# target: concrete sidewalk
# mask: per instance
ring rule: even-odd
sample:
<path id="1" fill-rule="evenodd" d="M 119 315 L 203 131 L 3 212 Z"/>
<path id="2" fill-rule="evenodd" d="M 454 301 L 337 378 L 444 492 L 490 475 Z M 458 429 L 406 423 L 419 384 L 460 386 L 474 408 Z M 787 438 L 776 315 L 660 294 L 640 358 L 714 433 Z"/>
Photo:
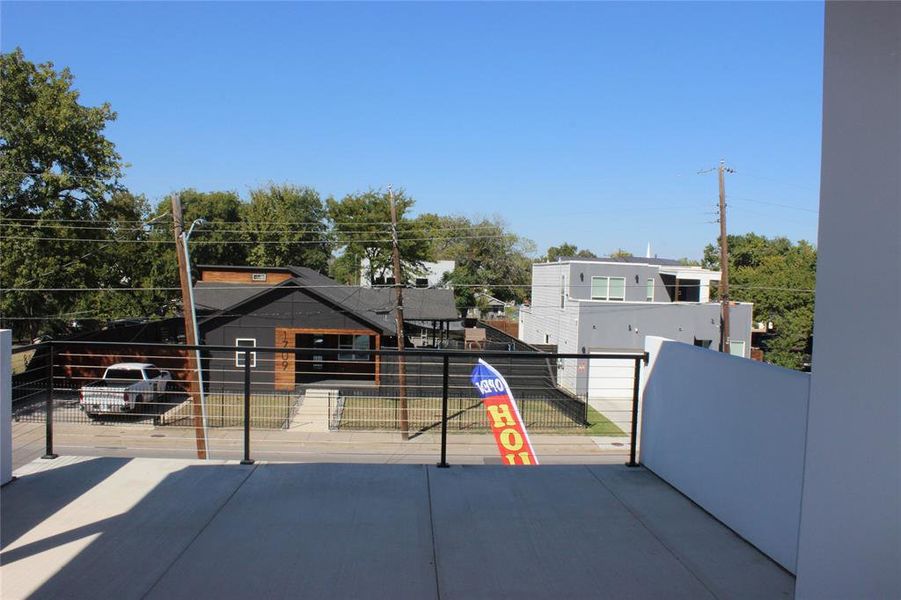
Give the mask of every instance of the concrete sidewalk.
<path id="1" fill-rule="evenodd" d="M 783 598 L 791 596 L 794 578 L 645 469 L 608 465 L 520 467 L 461 466 L 444 469 L 419 465 L 282 464 L 243 465 L 179 460 L 65 457 L 52 461 L 37 461 L 17 470 L 18 479 L 2 489 L 3 548 L 0 554 L 3 598 L 444 598 Z"/>
<path id="2" fill-rule="evenodd" d="M 354 431 L 315 432 L 277 429 L 253 429 L 251 433 L 251 455 L 254 459 L 290 462 L 342 462 L 436 464 L 440 456 L 440 437 L 437 429 L 403 442 L 399 433 Z M 187 427 L 85 423 L 55 423 L 54 428 L 54 451 L 59 454 L 82 456 L 190 458 L 196 457 L 195 430 Z M 535 433 L 530 436 L 542 464 L 624 464 L 629 451 L 628 438 L 590 436 L 582 434 L 559 434 Z M 448 459 L 451 464 L 497 464 L 500 460 L 492 433 L 453 433 L 448 435 Z M 44 423 L 13 423 L 14 448 L 13 457 L 14 468 L 21 467 L 44 454 Z M 243 451 L 243 431 L 239 428 L 210 428 L 211 457 L 218 459 L 241 459 Z"/>

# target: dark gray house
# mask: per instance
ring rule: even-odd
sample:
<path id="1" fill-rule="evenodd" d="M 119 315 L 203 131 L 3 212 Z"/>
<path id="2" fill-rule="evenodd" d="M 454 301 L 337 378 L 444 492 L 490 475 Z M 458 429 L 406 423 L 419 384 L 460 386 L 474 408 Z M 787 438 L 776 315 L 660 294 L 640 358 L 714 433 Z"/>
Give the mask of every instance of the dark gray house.
<path id="1" fill-rule="evenodd" d="M 244 353 L 237 348 L 255 347 L 302 348 L 299 352 L 253 353 L 250 358 L 254 384 L 280 390 L 293 390 L 299 385 L 328 381 L 337 383 L 356 382 L 380 385 L 386 373 L 383 361 L 370 350 L 395 346 L 398 334 L 395 321 L 395 290 L 388 288 L 370 288 L 343 285 L 311 269 L 303 267 L 268 268 L 228 266 L 200 266 L 194 294 L 201 338 L 204 345 L 235 346 L 235 353 L 209 352 L 205 367 L 209 386 L 243 383 Z M 451 322 L 459 319 L 451 289 L 404 289 L 405 340 L 414 332 L 419 340 L 430 336 L 422 331 L 430 331 L 432 340 L 441 338 Z"/>

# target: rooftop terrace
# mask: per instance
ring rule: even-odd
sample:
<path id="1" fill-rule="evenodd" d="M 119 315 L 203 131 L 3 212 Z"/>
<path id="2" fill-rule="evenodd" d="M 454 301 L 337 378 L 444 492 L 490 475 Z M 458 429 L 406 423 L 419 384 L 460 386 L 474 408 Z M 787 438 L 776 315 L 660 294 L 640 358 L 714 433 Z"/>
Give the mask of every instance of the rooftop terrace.
<path id="1" fill-rule="evenodd" d="M 524 598 L 555 597 L 790 598 L 795 578 L 647 470 L 614 465 L 564 466 L 518 469 L 491 466 L 349 465 L 259 463 L 248 467 L 231 462 L 158 459 L 62 457 L 54 461 L 36 461 L 17 470 L 18 478 L 2 490 L 2 597 L 7 598 L 238 598 L 247 597 Z"/>

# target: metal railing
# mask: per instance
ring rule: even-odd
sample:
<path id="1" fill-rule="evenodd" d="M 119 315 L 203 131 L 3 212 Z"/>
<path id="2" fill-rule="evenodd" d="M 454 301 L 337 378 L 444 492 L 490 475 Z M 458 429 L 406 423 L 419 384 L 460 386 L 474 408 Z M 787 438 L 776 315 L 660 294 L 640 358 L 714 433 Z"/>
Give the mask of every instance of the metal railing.
<path id="1" fill-rule="evenodd" d="M 55 458 L 54 437 L 56 424 L 146 425 L 162 431 L 167 427 L 187 429 L 198 424 L 189 384 L 199 379 L 189 363 L 189 352 L 201 350 L 206 387 L 203 425 L 205 442 L 210 430 L 242 429 L 240 439 L 233 435 L 220 438 L 232 450 L 241 449 L 242 462 L 253 463 L 251 430 L 288 430 L 301 417 L 322 421 L 322 431 L 329 433 L 378 432 L 403 433 L 403 440 L 440 432 L 438 466 L 448 466 L 449 434 L 483 434 L 492 431 L 481 399 L 469 380 L 469 373 L 479 357 L 491 363 L 507 378 L 527 430 L 540 434 L 597 434 L 629 439 L 628 465 L 637 466 L 638 409 L 641 366 L 648 358 L 641 352 L 590 354 L 482 350 L 413 349 L 402 351 L 385 348 L 354 352 L 344 348 L 303 348 L 204 346 L 94 341 L 51 341 L 24 349 L 35 353 L 24 371 L 13 376 L 13 421 L 45 423 L 43 458 Z M 147 394 L 125 410 L 89 413 L 81 399 L 86 385 L 98 379 L 106 367 L 117 362 L 149 362 L 171 372 L 173 381 L 163 390 Z M 594 375 L 616 383 L 622 393 L 618 402 L 625 408 L 610 408 L 603 414 L 592 408 L 587 396 L 589 372 L 603 370 L 605 361 L 631 362 L 630 374 Z M 401 388 L 397 376 L 402 364 L 406 372 L 406 384 Z M 323 409 L 316 413 L 314 403 L 324 398 Z M 304 443 L 298 438 L 286 456 Z M 609 429 L 597 426 L 602 419 Z M 564 376 L 573 367 L 577 373 Z M 628 385 L 631 397 L 624 396 Z"/>

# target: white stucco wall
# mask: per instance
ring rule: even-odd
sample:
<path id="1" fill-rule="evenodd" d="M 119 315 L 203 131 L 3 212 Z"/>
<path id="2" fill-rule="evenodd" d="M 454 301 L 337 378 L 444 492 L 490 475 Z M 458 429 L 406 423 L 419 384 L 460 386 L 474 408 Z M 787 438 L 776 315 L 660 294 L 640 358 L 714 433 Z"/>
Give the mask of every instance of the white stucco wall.
<path id="1" fill-rule="evenodd" d="M 791 572 L 795 571 L 800 512 L 806 414 L 810 375 L 649 335 L 645 347 L 651 362 L 643 369 L 640 462 L 661 477 Z"/>
<path id="2" fill-rule="evenodd" d="M 822 173 L 812 380 L 799 549 L 796 597 L 802 599 L 845 598 L 901 598 L 901 340 L 901 119 L 901 3 L 829 2 L 826 6 Z"/>
<path id="3" fill-rule="evenodd" d="M 0 330 L 0 485 L 7 483 L 12 478 L 12 448 L 11 415 L 12 390 L 11 381 L 12 373 L 11 358 L 12 336 L 10 330 Z"/>

